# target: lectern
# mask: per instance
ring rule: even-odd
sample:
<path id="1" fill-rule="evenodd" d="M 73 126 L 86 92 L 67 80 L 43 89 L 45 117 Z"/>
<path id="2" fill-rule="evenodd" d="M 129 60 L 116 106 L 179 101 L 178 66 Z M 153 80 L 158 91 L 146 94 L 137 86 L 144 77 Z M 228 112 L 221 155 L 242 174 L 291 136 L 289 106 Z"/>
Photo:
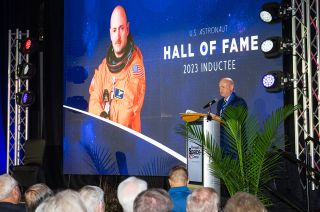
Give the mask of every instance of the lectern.
<path id="1" fill-rule="evenodd" d="M 200 141 L 194 141 L 187 137 L 187 164 L 189 175 L 190 181 L 202 184 L 206 187 L 211 187 L 215 189 L 220 196 L 220 180 L 217 178 L 211 175 L 210 170 L 210 158 L 204 150 L 200 145 Z M 216 144 L 220 144 L 220 125 L 221 121 L 220 117 L 213 114 L 212 113 L 209 119 L 207 114 L 199 113 L 180 113 L 181 117 L 184 121 L 195 125 L 195 127 L 199 127 L 203 128 L 204 133 L 207 137 L 207 135 L 211 135 L 213 139 Z"/>

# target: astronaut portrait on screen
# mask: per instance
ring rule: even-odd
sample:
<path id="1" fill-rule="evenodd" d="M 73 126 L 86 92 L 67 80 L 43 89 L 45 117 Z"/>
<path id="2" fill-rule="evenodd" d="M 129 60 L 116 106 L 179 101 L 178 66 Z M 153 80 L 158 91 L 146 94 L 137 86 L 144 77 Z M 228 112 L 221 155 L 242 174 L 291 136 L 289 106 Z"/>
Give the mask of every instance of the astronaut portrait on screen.
<path id="1" fill-rule="evenodd" d="M 145 72 L 143 60 L 143 57 L 139 48 L 134 44 L 133 39 L 129 31 L 129 24 L 125 10 L 122 6 L 116 6 L 112 13 L 110 21 L 110 32 L 111 44 L 107 50 L 107 54 L 98 67 L 95 72 L 90 84 L 89 91 L 90 96 L 89 103 L 89 112 L 111 120 L 141 133 L 141 126 L 140 115 L 144 100 L 146 86 L 145 77 Z"/>

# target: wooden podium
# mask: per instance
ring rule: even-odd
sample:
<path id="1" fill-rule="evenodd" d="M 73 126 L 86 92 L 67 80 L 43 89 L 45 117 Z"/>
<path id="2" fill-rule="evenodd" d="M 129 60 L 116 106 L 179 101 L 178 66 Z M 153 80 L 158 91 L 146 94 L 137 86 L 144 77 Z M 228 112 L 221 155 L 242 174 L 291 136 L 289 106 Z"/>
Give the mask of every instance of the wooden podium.
<path id="1" fill-rule="evenodd" d="M 199 147 L 199 141 L 193 141 L 187 138 L 187 165 L 189 174 L 189 178 L 191 182 L 195 182 L 201 184 L 206 187 L 211 187 L 215 189 L 220 196 L 220 180 L 217 178 L 211 175 L 210 170 L 210 159 L 204 149 Z M 194 122 L 197 127 L 203 128 L 205 135 L 211 135 L 215 143 L 220 144 L 220 125 L 222 122 L 220 117 L 211 113 L 209 119 L 207 114 L 199 113 L 181 113 L 180 115 L 182 119 L 186 122 L 190 123 Z M 197 158 L 196 157 L 194 161 L 194 153 L 199 153 L 201 149 L 201 159 Z M 199 173 L 202 173 L 202 183 L 200 179 Z M 197 179 L 195 180 L 191 178 Z"/>

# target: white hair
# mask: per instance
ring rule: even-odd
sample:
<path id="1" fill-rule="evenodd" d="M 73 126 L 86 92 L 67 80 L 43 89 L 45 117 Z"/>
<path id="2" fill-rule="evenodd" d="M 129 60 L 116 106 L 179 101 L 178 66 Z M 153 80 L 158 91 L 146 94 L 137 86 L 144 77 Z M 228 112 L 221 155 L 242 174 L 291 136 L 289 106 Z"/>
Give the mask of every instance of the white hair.
<path id="1" fill-rule="evenodd" d="M 117 195 L 119 202 L 120 203 L 122 207 L 124 212 L 131 212 L 133 211 L 133 207 L 134 201 L 138 194 L 147 189 L 147 185 L 146 181 L 143 180 L 135 177 L 130 177 L 125 180 L 119 184 L 117 191 Z"/>
<path id="2" fill-rule="evenodd" d="M 11 176 L 8 174 L 4 174 L 0 176 L 0 201 L 7 198 L 11 196 L 13 190 L 18 184 L 16 180 Z"/>
<path id="3" fill-rule="evenodd" d="M 223 78 L 219 81 L 224 80 L 228 81 L 232 84 L 234 84 L 234 82 L 231 78 L 227 77 Z"/>
<path id="4" fill-rule="evenodd" d="M 105 206 L 104 197 L 104 191 L 100 188 L 96 186 L 92 186 L 88 185 L 80 189 L 79 193 L 82 200 L 86 207 L 88 212 L 93 212 L 99 209 L 101 204 L 103 207 L 100 208 L 103 208 L 103 210 Z"/>
<path id="5" fill-rule="evenodd" d="M 219 199 L 220 199 L 217 193 L 213 188 L 209 187 L 201 187 L 193 190 L 191 194 L 187 197 L 187 206 L 186 211 L 189 212 L 205 212 L 207 211 L 218 212 L 219 204 Z"/>
<path id="6" fill-rule="evenodd" d="M 44 201 L 37 207 L 36 212 L 61 212 L 70 211 L 85 212 L 87 211 L 85 206 L 80 197 L 79 193 L 75 191 L 68 189 L 69 190 L 65 190 L 58 193 L 54 196 L 48 198 Z"/>

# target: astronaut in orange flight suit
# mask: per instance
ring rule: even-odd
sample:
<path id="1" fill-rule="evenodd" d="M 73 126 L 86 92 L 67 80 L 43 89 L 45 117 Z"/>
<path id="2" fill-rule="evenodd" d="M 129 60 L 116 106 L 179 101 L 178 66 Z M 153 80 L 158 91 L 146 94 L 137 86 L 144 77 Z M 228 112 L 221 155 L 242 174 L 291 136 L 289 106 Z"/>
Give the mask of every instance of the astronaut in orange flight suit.
<path id="1" fill-rule="evenodd" d="M 117 6 L 114 10 L 111 16 L 110 27 L 110 35 L 112 43 L 108 49 L 106 58 L 104 58 L 98 68 L 96 69 L 89 88 L 90 97 L 89 104 L 89 112 L 109 119 L 141 133 L 141 125 L 140 116 L 141 110 L 144 100 L 146 86 L 145 77 L 145 72 L 142 55 L 140 49 L 134 45 L 133 40 L 129 32 L 129 24 L 123 7 Z"/>

